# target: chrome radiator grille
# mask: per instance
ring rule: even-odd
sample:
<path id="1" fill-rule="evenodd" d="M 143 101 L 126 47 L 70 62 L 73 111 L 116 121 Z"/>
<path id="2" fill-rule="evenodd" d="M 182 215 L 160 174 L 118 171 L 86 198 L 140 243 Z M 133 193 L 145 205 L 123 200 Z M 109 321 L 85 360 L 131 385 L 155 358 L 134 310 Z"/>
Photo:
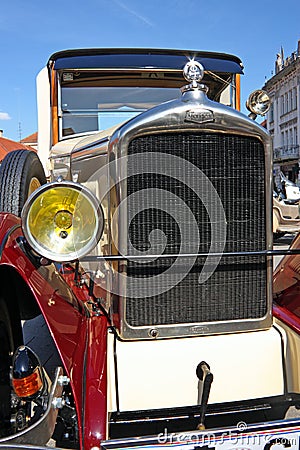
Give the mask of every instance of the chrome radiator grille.
<path id="1" fill-rule="evenodd" d="M 198 257 L 189 272 L 176 284 L 177 274 L 184 271 L 189 261 L 184 257 L 179 258 L 175 272 L 157 281 L 157 276 L 170 268 L 175 258 L 159 259 L 147 262 L 129 261 L 127 267 L 127 276 L 134 281 L 134 289 L 137 298 L 126 297 L 124 304 L 125 322 L 132 327 L 185 324 L 262 318 L 266 313 L 267 306 L 266 293 L 266 276 L 267 264 L 264 256 L 231 256 L 222 257 L 215 271 L 204 283 L 199 283 L 199 276 L 206 258 Z M 211 182 L 223 205 L 227 224 L 227 232 L 224 252 L 258 251 L 266 248 L 265 223 L 265 159 L 263 146 L 258 139 L 244 136 L 213 133 L 165 133 L 139 137 L 130 142 L 127 155 L 147 154 L 152 153 L 154 159 L 160 153 L 179 157 L 192 164 L 202 171 Z M 170 255 L 179 253 L 182 240 L 186 250 L 194 253 L 209 252 L 212 233 L 209 214 L 201 199 L 201 180 L 191 180 L 198 186 L 199 192 L 194 192 L 187 183 L 166 175 L 150 173 L 145 165 L 143 173 L 136 174 L 134 158 L 130 158 L 128 168 L 127 191 L 129 212 L 135 212 L 128 231 L 128 242 L 139 252 L 149 251 L 149 234 L 155 230 L 162 230 L 156 240 L 158 248 L 164 244 L 164 254 Z M 155 208 L 148 208 L 143 205 L 142 196 L 136 198 L 133 194 L 142 189 L 153 189 L 171 192 L 188 206 L 197 224 L 200 237 L 196 247 L 189 234 L 181 235 L 179 225 L 168 212 Z M 153 285 L 153 292 L 157 292 L 157 283 L 165 283 L 166 291 L 157 295 L 143 295 L 144 280 Z M 190 229 L 189 218 L 179 212 L 179 219 L 185 222 L 185 231 Z M 187 181 L 191 177 L 195 177 L 195 173 L 184 173 Z M 216 244 L 216 248 L 221 248 L 221 238 Z M 150 251 L 156 255 L 155 245 Z M 158 240 L 164 234 L 164 243 Z"/>

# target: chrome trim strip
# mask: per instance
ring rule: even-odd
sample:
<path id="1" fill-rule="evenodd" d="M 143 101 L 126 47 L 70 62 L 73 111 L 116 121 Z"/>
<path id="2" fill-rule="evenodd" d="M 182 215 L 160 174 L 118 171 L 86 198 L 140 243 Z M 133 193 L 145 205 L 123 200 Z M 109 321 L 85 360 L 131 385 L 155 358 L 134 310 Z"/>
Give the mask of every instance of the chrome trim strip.
<path id="1" fill-rule="evenodd" d="M 202 431 L 185 431 L 167 434 L 164 434 L 141 437 L 133 437 L 114 439 L 100 442 L 102 449 L 111 450 L 130 447 L 151 446 L 159 448 L 163 445 L 174 449 L 180 442 L 183 446 L 187 444 L 193 444 L 206 443 L 205 438 L 208 438 L 208 442 L 212 445 L 212 438 L 217 445 L 219 438 L 227 438 L 234 437 L 234 444 L 231 446 L 237 445 L 238 438 L 249 437 L 257 438 L 260 432 L 262 437 L 266 436 L 277 435 L 281 436 L 284 433 L 299 433 L 300 419 L 288 419 L 286 420 L 279 420 L 266 423 L 258 423 L 249 425 L 244 432 L 236 427 L 224 427 L 209 429 Z M 164 438 L 163 442 L 160 441 L 160 438 Z M 238 448 L 243 447 L 238 445 Z"/>
<path id="2" fill-rule="evenodd" d="M 49 450 L 49 448 L 52 448 L 52 450 L 66 450 L 61 448 L 56 447 L 42 446 L 33 445 L 29 444 L 1 444 L 0 442 L 0 449 L 13 450 L 21 450 L 19 449 L 26 450 Z"/>
<path id="3" fill-rule="evenodd" d="M 300 249 L 284 249 L 282 250 L 264 250 L 260 251 L 240 252 L 233 252 L 215 253 L 175 254 L 149 255 L 145 256 L 141 255 L 132 256 L 128 255 L 107 255 L 85 256 L 79 259 L 82 261 L 123 261 L 138 260 L 167 259 L 176 258 L 178 257 L 183 258 L 206 257 L 204 256 L 216 257 L 223 256 L 221 257 L 244 256 L 269 256 L 292 255 L 296 255 L 300 254 Z"/>
<path id="4" fill-rule="evenodd" d="M 167 325 L 144 326 L 134 327 L 128 325 L 125 318 L 120 320 L 121 324 L 121 340 L 153 340 L 167 338 L 171 338 L 190 337 L 217 334 L 228 334 L 249 331 L 267 330 L 271 327 L 273 321 L 271 312 L 267 312 L 266 315 L 259 319 L 243 319 L 227 321 L 198 322 L 185 324 Z M 150 334 L 155 328 L 155 337 Z"/>
<path id="5" fill-rule="evenodd" d="M 78 149 L 74 150 L 71 155 L 71 162 L 89 159 L 97 156 L 101 156 L 106 154 L 107 152 L 107 145 L 108 139 L 106 139 L 106 140 L 100 143 L 96 146 L 85 147 Z M 102 147 L 99 146 L 102 145 Z"/>

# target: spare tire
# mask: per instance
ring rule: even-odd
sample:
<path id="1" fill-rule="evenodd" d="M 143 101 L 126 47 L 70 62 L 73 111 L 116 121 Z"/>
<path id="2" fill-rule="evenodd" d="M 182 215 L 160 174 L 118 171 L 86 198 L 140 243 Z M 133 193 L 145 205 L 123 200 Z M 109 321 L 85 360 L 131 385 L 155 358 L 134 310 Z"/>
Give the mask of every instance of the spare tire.
<path id="1" fill-rule="evenodd" d="M 32 192 L 40 186 L 46 183 L 46 177 L 41 163 L 36 153 L 33 151 L 23 149 L 12 151 L 6 155 L 0 167 L 0 184 L 1 188 L 0 195 L 0 212 L 7 212 L 20 216 L 23 207 L 27 199 Z"/>

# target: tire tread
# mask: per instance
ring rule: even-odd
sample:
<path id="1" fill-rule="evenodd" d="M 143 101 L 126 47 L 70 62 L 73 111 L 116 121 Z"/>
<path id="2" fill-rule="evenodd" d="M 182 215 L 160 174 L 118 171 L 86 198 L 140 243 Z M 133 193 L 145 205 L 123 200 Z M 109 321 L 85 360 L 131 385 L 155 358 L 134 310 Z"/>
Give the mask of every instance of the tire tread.
<path id="1" fill-rule="evenodd" d="M 0 211 L 14 214 L 20 216 L 22 208 L 27 198 L 28 179 L 30 174 L 35 171 L 42 185 L 46 182 L 42 166 L 35 152 L 24 149 L 20 150 L 15 150 L 7 154 L 0 167 L 0 185 L 1 189 L 0 196 Z"/>

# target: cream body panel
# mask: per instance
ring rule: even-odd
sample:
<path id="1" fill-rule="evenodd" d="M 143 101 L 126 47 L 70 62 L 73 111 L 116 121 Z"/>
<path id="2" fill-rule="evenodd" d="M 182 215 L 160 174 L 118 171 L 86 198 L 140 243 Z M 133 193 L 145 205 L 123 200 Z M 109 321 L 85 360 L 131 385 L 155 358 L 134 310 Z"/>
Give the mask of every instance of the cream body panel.
<path id="1" fill-rule="evenodd" d="M 208 363 L 214 376 L 209 403 L 229 402 L 284 394 L 284 384 L 282 362 L 282 347 L 280 334 L 273 327 L 268 330 L 264 331 L 175 339 L 165 339 L 153 341 L 116 341 L 119 394 L 119 404 L 122 411 L 167 408 L 184 406 L 197 404 L 198 392 L 198 380 L 196 376 L 196 367 L 203 360 Z M 108 367 L 109 365 L 108 410 L 112 411 L 116 409 L 114 377 L 113 353 L 113 337 L 109 334 Z"/>
<path id="2" fill-rule="evenodd" d="M 74 151 L 91 145 L 103 139 L 108 138 L 123 124 L 121 123 L 103 131 L 89 132 L 79 136 L 77 135 L 71 136 L 60 141 L 52 147 L 50 154 L 51 157 L 54 157 L 62 155 L 67 155 Z"/>
<path id="3" fill-rule="evenodd" d="M 41 70 L 37 76 L 36 83 L 37 89 L 38 121 L 38 155 L 40 160 L 43 166 L 46 176 L 49 176 L 50 171 L 48 162 L 49 154 L 51 146 L 51 121 L 50 98 L 50 83 L 48 74 L 48 70 L 46 67 Z"/>
<path id="4" fill-rule="evenodd" d="M 275 319 L 276 326 L 280 329 L 284 339 L 285 349 L 285 360 L 287 376 L 287 388 L 288 392 L 300 393 L 300 360 L 298 356 L 300 353 L 300 335 L 298 334 L 278 319 Z"/>

